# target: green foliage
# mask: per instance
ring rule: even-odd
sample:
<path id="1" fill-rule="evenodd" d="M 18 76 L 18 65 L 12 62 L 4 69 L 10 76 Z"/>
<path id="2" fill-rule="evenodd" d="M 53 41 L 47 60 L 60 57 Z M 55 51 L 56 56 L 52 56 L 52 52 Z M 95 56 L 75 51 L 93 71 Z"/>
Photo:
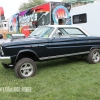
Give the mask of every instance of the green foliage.
<path id="1" fill-rule="evenodd" d="M 89 3 L 90 2 L 94 2 L 96 0 L 62 0 L 65 2 L 69 2 L 73 3 L 80 2 L 84 2 Z"/>
<path id="2" fill-rule="evenodd" d="M 25 79 L 21 79 L 17 78 L 16 77 L 14 74 L 14 70 L 12 69 L 4 69 L 0 63 L 0 100 L 100 100 L 100 63 L 96 64 L 89 64 L 86 62 L 86 58 L 71 58 L 69 59 L 65 58 L 63 59 L 59 59 L 37 63 L 37 72 L 35 76 L 30 78 Z M 31 91 L 26 92 L 22 90 L 23 88 L 24 87 L 31 87 Z M 15 90 L 13 93 L 13 90 L 9 91 L 9 88 L 7 91 L 7 87 L 12 89 L 17 88 L 21 89 L 18 91 Z"/>
<path id="3" fill-rule="evenodd" d="M 28 2 L 26 3 L 22 3 L 19 8 L 19 11 L 24 11 L 22 10 L 28 9 L 41 4 L 46 3 L 46 1 L 44 0 L 28 0 Z"/>

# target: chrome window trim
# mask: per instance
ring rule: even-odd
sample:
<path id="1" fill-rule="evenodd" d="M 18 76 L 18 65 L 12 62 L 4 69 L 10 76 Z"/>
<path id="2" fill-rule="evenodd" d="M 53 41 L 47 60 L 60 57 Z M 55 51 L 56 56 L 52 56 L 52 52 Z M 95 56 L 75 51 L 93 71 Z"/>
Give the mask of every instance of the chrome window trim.
<path id="1" fill-rule="evenodd" d="M 54 27 L 54 29 L 52 33 L 50 34 L 49 38 L 53 38 L 53 36 L 55 33 L 57 29 L 57 28 Z"/>

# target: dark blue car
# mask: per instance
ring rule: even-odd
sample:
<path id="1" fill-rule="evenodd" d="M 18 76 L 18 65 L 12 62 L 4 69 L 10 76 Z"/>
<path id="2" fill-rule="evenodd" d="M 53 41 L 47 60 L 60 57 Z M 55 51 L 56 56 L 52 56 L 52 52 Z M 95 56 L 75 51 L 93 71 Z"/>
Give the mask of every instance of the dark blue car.
<path id="1" fill-rule="evenodd" d="M 1 43 L 0 48 L 0 52 L 1 56 L 0 59 L 2 63 L 2 65 L 6 68 L 14 67 L 16 75 L 20 78 L 27 78 L 35 75 L 37 67 L 36 66 L 35 61 L 40 61 L 52 59 L 57 58 L 72 56 L 77 55 L 86 55 L 87 61 L 92 64 L 97 63 L 100 61 L 100 37 L 92 36 L 88 34 L 85 30 L 80 27 L 76 26 L 60 25 L 47 25 L 45 26 L 41 26 L 37 28 L 31 33 L 29 37 L 25 38 L 22 37 L 18 39 L 17 37 L 13 37 L 12 35 L 12 38 L 6 41 L 6 40 Z"/>

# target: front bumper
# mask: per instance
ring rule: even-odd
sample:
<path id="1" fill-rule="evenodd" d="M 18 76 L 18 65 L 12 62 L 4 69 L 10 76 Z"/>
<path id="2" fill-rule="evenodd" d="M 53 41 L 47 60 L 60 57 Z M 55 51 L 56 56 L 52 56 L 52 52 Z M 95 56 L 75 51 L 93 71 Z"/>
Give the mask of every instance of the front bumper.
<path id="1" fill-rule="evenodd" d="M 5 64 L 10 64 L 11 62 L 11 57 L 1 57 L 0 55 L 0 61 Z"/>

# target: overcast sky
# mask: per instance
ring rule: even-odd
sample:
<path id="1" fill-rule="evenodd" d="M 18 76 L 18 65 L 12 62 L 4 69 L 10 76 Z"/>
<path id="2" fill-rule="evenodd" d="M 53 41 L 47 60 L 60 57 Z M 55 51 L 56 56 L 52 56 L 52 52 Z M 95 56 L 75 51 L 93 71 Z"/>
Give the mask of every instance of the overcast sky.
<path id="1" fill-rule="evenodd" d="M 23 2 L 27 2 L 29 0 L 0 0 L 0 7 L 3 7 L 4 11 L 4 14 L 6 18 L 10 18 L 9 17 L 19 11 L 18 10 L 18 9 L 21 3 L 22 5 Z M 59 1 L 63 1 L 61 0 L 46 0 L 49 1 L 54 1 L 58 2 Z"/>

